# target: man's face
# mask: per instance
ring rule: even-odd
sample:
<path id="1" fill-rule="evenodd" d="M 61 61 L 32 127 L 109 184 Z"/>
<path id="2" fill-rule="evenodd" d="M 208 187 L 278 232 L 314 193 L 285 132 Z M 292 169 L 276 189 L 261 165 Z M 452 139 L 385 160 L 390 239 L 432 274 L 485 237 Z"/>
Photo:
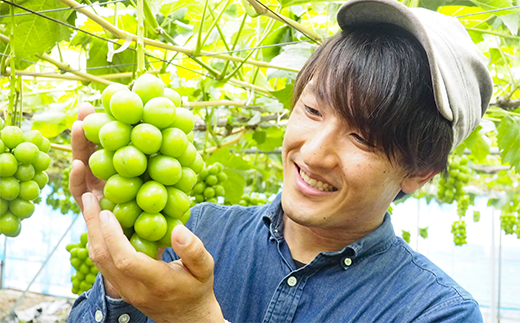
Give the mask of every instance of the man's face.
<path id="1" fill-rule="evenodd" d="M 350 127 L 347 122 L 335 113 L 332 108 L 320 105 L 312 91 L 312 83 L 308 83 L 293 111 L 289 120 L 282 148 L 282 154 L 284 166 L 284 176 L 282 202 L 285 215 L 291 220 L 306 227 L 342 230 L 346 228 L 363 230 L 379 226 L 387 208 L 401 189 L 410 191 L 409 179 L 401 169 L 389 161 L 385 155 L 370 148 L 363 139 L 360 133 Z"/>

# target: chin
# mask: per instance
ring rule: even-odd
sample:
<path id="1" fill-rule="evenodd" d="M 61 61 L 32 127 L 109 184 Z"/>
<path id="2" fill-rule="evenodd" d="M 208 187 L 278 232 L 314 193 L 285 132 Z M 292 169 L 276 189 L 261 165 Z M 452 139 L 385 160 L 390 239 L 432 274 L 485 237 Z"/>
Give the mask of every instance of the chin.
<path id="1" fill-rule="evenodd" d="M 310 227 L 318 226 L 320 221 L 326 220 L 326 217 L 322 217 L 316 216 L 324 213 L 322 209 L 316 208 L 313 202 L 309 200 L 302 197 L 296 197 L 295 194 L 291 194 L 286 190 L 282 190 L 282 207 L 285 216 L 286 216 L 292 221 L 298 224 L 303 226 Z"/>

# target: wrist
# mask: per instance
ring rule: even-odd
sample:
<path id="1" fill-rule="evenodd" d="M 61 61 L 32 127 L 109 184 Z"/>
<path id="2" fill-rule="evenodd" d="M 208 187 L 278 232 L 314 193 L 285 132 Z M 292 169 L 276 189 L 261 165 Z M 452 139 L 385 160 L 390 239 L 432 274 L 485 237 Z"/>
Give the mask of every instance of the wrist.
<path id="1" fill-rule="evenodd" d="M 105 295 L 113 299 L 120 299 L 122 298 L 119 293 L 114 287 L 106 278 L 102 276 L 103 280 L 104 287 L 105 291 Z"/>

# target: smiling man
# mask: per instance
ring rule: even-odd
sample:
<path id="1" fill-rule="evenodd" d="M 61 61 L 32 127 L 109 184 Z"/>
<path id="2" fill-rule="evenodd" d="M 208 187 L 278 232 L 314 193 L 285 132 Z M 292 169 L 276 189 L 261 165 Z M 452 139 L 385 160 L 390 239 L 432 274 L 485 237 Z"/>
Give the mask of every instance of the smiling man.
<path id="1" fill-rule="evenodd" d="M 471 295 L 425 257 L 413 251 L 402 239 L 395 236 L 387 209 L 393 200 L 418 189 L 437 174 L 446 170 L 449 152 L 466 138 L 478 124 L 488 105 L 492 92 L 491 79 L 485 65 L 481 62 L 468 35 L 456 19 L 423 9 L 409 9 L 395 0 L 350 0 L 340 8 L 337 19 L 342 31 L 319 47 L 300 72 L 295 83 L 293 105 L 282 148 L 284 171 L 283 190 L 270 205 L 259 207 L 223 206 L 207 203 L 195 206 L 187 226 L 177 226 L 172 233 L 172 248 L 165 249 L 160 262 L 134 251 L 112 213 L 100 210 L 98 200 L 103 184 L 95 180 L 85 165 L 92 150 L 83 133 L 81 120 L 73 126 L 73 165 L 70 188 L 83 211 L 88 226 L 90 255 L 101 273 L 92 289 L 77 298 L 68 322 L 237 322 L 482 322 L 479 306 Z M 92 106 L 80 107 L 79 121 L 93 111 Z"/>

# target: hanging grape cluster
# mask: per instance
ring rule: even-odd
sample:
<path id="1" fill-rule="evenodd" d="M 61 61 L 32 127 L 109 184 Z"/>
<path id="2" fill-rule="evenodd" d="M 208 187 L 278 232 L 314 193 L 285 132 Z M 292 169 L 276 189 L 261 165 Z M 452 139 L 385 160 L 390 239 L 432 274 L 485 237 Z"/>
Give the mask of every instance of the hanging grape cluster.
<path id="1" fill-rule="evenodd" d="M 246 206 L 264 205 L 268 202 L 268 198 L 260 196 L 258 193 L 254 192 L 253 191 L 250 195 L 244 194 L 239 202 L 239 205 Z"/>
<path id="2" fill-rule="evenodd" d="M 35 212 L 34 200 L 39 197 L 42 190 L 49 180 L 46 171 L 52 161 L 47 153 L 50 149 L 50 142 L 39 131 L 35 130 L 25 133 L 20 128 L 13 126 L 4 126 L 3 121 L 0 117 L 0 234 L 10 237 L 15 237 L 20 234 L 22 226 L 21 221 L 28 218 Z"/>
<path id="3" fill-rule="evenodd" d="M 454 237 L 454 241 L 455 245 L 460 246 L 461 246 L 467 243 L 466 238 L 467 240 L 466 224 L 464 220 L 458 220 L 460 221 L 456 221 L 452 224 L 452 228 L 451 231 Z"/>
<path id="4" fill-rule="evenodd" d="M 501 227 L 502 231 L 503 229 L 506 235 L 511 235 L 515 233 L 515 229 L 517 225 L 517 217 L 512 213 L 502 213 L 500 217 Z"/>
<path id="5" fill-rule="evenodd" d="M 58 210 L 64 215 L 71 211 L 75 214 L 79 214 L 81 211 L 78 206 L 75 202 L 68 188 L 69 179 L 71 168 L 70 164 L 68 167 L 64 169 L 60 182 L 53 185 L 51 184 L 52 191 L 47 196 L 46 200 L 46 204 L 52 207 L 53 210 Z"/>
<path id="6" fill-rule="evenodd" d="M 81 235 L 79 243 L 66 245 L 66 249 L 70 254 L 70 262 L 76 271 L 76 273 L 71 276 L 72 288 L 72 293 L 79 295 L 86 291 L 90 290 L 95 281 L 97 273 L 99 272 L 90 259 L 87 246 L 88 242 L 88 237 L 86 232 Z"/>
<path id="7" fill-rule="evenodd" d="M 467 165 L 469 161 L 467 156 L 463 155 L 452 154 L 449 159 L 449 163 L 447 175 L 440 178 L 437 192 L 437 196 L 440 202 L 443 203 L 451 204 L 456 201 L 457 203 L 457 213 L 459 220 L 454 222 L 452 225 L 453 238 L 455 245 L 460 246 L 466 244 L 466 224 L 463 218 L 465 217 L 469 207 L 473 202 L 469 195 L 464 191 L 464 186 L 468 184 L 472 174 L 470 169 Z"/>
<path id="8" fill-rule="evenodd" d="M 500 217 L 501 227 L 504 231 L 506 235 L 512 235 L 516 233 L 519 229 L 520 225 L 519 216 L 520 207 L 520 203 L 517 195 L 512 195 L 508 204 L 502 209 L 502 213 Z"/>
<path id="9" fill-rule="evenodd" d="M 204 168 L 204 162 L 193 144 L 194 117 L 190 110 L 177 107 L 182 103 L 179 94 L 169 88 L 158 78 L 149 74 L 144 74 L 135 81 L 131 91 L 124 85 L 115 83 L 108 86 L 102 93 L 102 102 L 106 113 L 92 113 L 82 120 L 86 138 L 101 148 L 91 155 L 89 162 L 90 169 L 95 176 L 106 181 L 104 189 L 104 197 L 114 205 L 112 212 L 130 237 L 130 241 L 136 250 L 156 258 L 159 246 L 171 246 L 171 232 L 177 224 L 186 223 L 190 215 L 189 209 L 191 202 L 188 195 L 197 181 L 197 174 Z"/>
<path id="10" fill-rule="evenodd" d="M 481 216 L 481 212 L 476 210 L 473 213 L 473 220 L 475 223 L 479 222 Z"/>
<path id="11" fill-rule="evenodd" d="M 455 201 L 458 201 L 465 196 L 464 186 L 467 185 L 471 177 L 471 170 L 467 167 L 468 159 L 466 156 L 461 156 L 454 154 L 450 156 L 450 157 L 447 175 L 440 178 L 437 194 L 439 200 L 443 203 L 451 204 Z"/>
<path id="12" fill-rule="evenodd" d="M 228 178 L 224 170 L 224 166 L 220 163 L 217 162 L 205 168 L 199 173 L 198 177 L 198 181 L 193 188 L 193 194 L 196 203 L 207 202 L 218 203 L 218 196 L 225 197 L 225 190 L 223 184 Z"/>

